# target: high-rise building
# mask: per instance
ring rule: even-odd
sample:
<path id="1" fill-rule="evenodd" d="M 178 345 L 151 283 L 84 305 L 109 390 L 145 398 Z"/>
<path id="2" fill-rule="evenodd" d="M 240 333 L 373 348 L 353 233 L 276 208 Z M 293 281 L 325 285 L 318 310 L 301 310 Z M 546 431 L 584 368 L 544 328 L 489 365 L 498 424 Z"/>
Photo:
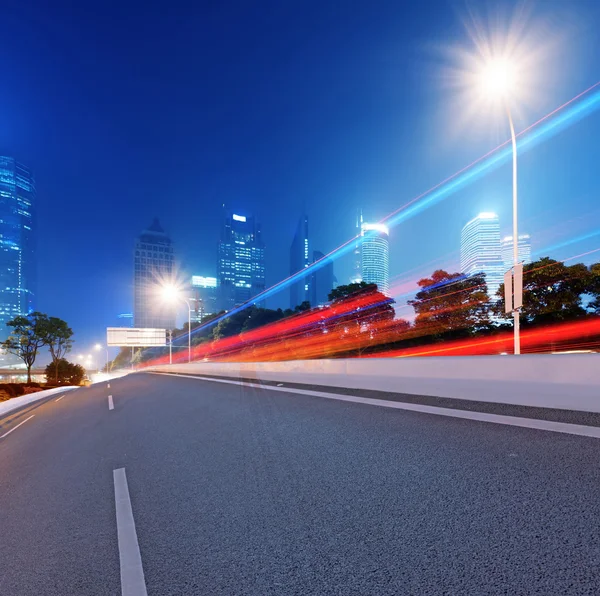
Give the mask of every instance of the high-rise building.
<path id="1" fill-rule="evenodd" d="M 232 213 L 225 216 L 218 251 L 217 275 L 219 296 L 219 308 L 229 310 L 250 300 L 265 289 L 265 249 L 262 239 L 260 226 L 253 217 Z"/>
<path id="2" fill-rule="evenodd" d="M 134 259 L 134 328 L 157 328 L 170 330 L 176 328 L 175 315 L 176 309 L 174 305 L 162 300 L 161 287 L 174 282 L 174 252 L 172 242 L 155 217 L 150 227 L 142 233 L 136 241 Z"/>
<path id="3" fill-rule="evenodd" d="M 501 249 L 505 272 L 513 267 L 514 261 L 513 236 L 505 236 L 501 242 Z M 531 263 L 531 240 L 528 234 L 518 235 L 518 259 L 520 263 L 527 264 Z"/>
<path id="4" fill-rule="evenodd" d="M 217 277 L 195 276 L 191 277 L 191 301 L 192 313 L 191 317 L 193 322 L 201 322 L 205 316 L 218 312 L 217 307 Z"/>
<path id="5" fill-rule="evenodd" d="M 361 278 L 364 282 L 377 284 L 378 290 L 384 294 L 389 295 L 389 228 L 383 224 L 377 223 L 372 224 L 363 222 L 361 225 L 361 234 L 362 238 L 361 247 Z"/>
<path id="6" fill-rule="evenodd" d="M 328 301 L 328 294 L 333 290 L 335 280 L 332 260 L 327 260 L 329 261 L 314 270 L 310 277 L 310 302 L 313 307 L 325 305 Z M 325 256 L 321 251 L 313 251 L 313 264 L 320 260 Z"/>
<path id="7" fill-rule="evenodd" d="M 500 229 L 498 216 L 494 213 L 483 212 L 479 214 L 464 226 L 461 233 L 461 272 L 467 275 L 484 272 L 486 276 L 488 294 L 491 298 L 495 297 L 497 291 L 501 283 L 503 283 L 504 267 L 502 256 L 500 238 Z"/>
<path id="8" fill-rule="evenodd" d="M 34 300 L 36 288 L 35 245 L 35 223 L 36 193 L 34 177 L 28 169 L 11 157 L 0 156 L 0 340 L 6 339 L 10 335 L 5 323 L 19 315 L 26 315 L 34 310 Z"/>
<path id="9" fill-rule="evenodd" d="M 362 251 L 361 246 L 363 218 L 362 209 L 358 209 L 356 217 L 356 227 L 355 232 L 356 238 L 352 258 L 352 273 L 350 277 L 350 283 L 360 283 L 362 280 L 362 267 L 361 263 L 362 261 Z"/>
<path id="10" fill-rule="evenodd" d="M 290 248 L 290 276 L 308 267 L 310 263 L 309 258 L 308 219 L 304 214 L 299 220 L 293 241 Z M 290 308 L 293 309 L 305 301 L 310 301 L 310 275 L 307 276 L 295 282 L 290 285 Z"/>

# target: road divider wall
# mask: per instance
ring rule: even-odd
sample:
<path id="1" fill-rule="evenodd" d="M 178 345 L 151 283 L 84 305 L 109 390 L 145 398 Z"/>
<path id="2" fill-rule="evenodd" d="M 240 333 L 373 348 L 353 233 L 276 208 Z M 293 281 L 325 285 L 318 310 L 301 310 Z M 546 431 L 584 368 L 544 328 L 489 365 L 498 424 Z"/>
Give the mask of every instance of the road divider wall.
<path id="1" fill-rule="evenodd" d="M 389 392 L 465 399 L 490 402 L 600 412 L 600 354 L 558 354 L 544 355 L 402 358 L 378 358 L 315 360 L 278 362 L 238 363 L 199 362 L 151 367 L 149 371 L 213 376 L 347 388 L 368 389 Z"/>

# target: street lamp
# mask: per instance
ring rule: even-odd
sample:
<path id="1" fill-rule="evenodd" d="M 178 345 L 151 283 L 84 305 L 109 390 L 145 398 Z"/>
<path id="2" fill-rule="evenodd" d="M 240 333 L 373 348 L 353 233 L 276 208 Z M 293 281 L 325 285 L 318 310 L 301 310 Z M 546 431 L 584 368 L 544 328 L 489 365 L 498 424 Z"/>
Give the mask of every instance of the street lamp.
<path id="1" fill-rule="evenodd" d="M 513 253 L 514 293 L 515 297 L 522 295 L 522 275 L 516 275 L 519 266 L 518 243 L 518 212 L 517 189 L 517 149 L 516 136 L 511 112 L 509 104 L 509 99 L 514 96 L 517 85 L 517 76 L 515 66 L 509 60 L 502 58 L 490 58 L 483 66 L 480 79 L 481 89 L 488 98 L 494 101 L 501 101 L 506 112 L 510 129 L 512 146 L 512 191 L 513 213 Z M 520 354 L 520 304 L 515 303 L 512 309 L 514 325 L 514 355 Z M 516 287 L 519 283 L 521 287 Z"/>
<path id="2" fill-rule="evenodd" d="M 179 300 L 185 302 L 188 308 L 188 363 L 191 363 L 191 315 L 192 309 L 190 301 L 182 296 L 181 295 L 179 289 L 175 286 L 171 284 L 168 284 L 162 287 L 162 295 L 164 300 L 173 303 Z M 172 357 L 170 354 L 170 363 L 172 363 Z M 172 340 L 172 334 L 171 337 L 171 342 Z"/>
<path id="3" fill-rule="evenodd" d="M 105 348 L 104 346 L 106 353 L 106 373 L 108 373 L 109 356 L 108 353 L 108 346 L 106 346 Z M 95 346 L 95 350 L 99 351 L 103 349 L 103 347 L 101 344 L 97 343 Z"/>

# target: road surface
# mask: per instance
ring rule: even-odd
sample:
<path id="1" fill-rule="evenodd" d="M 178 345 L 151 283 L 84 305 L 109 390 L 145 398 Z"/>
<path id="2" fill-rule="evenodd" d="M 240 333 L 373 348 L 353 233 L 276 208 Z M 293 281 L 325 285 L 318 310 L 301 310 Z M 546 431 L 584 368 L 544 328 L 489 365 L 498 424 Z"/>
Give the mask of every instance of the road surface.
<path id="1" fill-rule="evenodd" d="M 212 595 L 373 595 L 600 594 L 600 439 L 432 415 L 196 379 L 150 374 L 137 374 L 55 396 L 0 421 L 0 594 L 5 595 Z"/>

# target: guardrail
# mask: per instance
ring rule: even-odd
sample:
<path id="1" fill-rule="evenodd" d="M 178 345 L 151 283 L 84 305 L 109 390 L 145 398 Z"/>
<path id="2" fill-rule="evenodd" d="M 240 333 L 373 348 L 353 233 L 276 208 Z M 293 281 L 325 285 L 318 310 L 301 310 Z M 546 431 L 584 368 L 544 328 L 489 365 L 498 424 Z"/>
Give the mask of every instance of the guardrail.
<path id="1" fill-rule="evenodd" d="M 366 389 L 417 395 L 429 395 L 499 403 L 600 412 L 600 354 L 563 354 L 557 355 L 485 356 L 455 357 L 339 359 L 278 362 L 241 363 L 196 362 L 188 364 L 165 365 L 150 367 L 146 371 L 165 372 L 299 383 L 311 385 Z"/>

